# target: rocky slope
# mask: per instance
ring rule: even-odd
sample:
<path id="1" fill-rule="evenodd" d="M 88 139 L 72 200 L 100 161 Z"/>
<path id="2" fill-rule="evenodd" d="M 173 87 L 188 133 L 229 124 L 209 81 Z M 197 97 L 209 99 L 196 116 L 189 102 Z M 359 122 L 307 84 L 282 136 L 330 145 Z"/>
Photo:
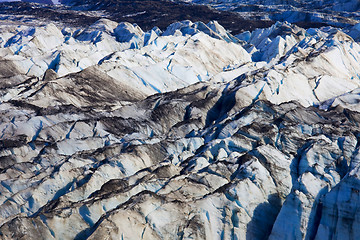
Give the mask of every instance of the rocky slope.
<path id="1" fill-rule="evenodd" d="M 304 0 L 264 0 L 260 1 L 230 0 L 134 0 L 85 0 L 0 0 L 0 14 L 11 14 L 19 17 L 24 15 L 37 19 L 48 19 L 78 26 L 83 26 L 93 23 L 103 17 L 119 22 L 127 22 L 136 23 L 144 29 L 149 30 L 156 25 L 163 30 L 170 24 L 174 22 L 186 20 L 208 22 L 214 19 L 236 35 L 245 30 L 269 27 L 277 21 L 286 21 L 305 28 L 326 26 L 347 27 L 357 24 L 360 20 L 359 10 L 360 2 L 351 0 L 326 0 L 322 1 Z"/>
<path id="2" fill-rule="evenodd" d="M 0 239 L 357 239 L 359 224 L 358 212 L 359 190 L 359 108 L 360 66 L 359 25 L 343 31 L 330 27 L 306 30 L 287 23 L 277 23 L 271 27 L 233 36 L 216 22 L 203 23 L 186 21 L 174 23 L 163 31 L 157 28 L 144 32 L 139 26 L 102 19 L 87 28 L 63 28 L 52 23 L 45 25 L 34 22 L 23 24 L 6 20 L 1 23 L 0 64 L 1 85 L 0 90 Z"/>
<path id="3" fill-rule="evenodd" d="M 66 26 L 86 27 L 94 23 L 101 18 L 106 18 L 118 22 L 126 22 L 135 23 L 140 26 L 143 30 L 147 31 L 156 26 L 164 30 L 171 24 L 178 21 L 189 20 L 196 22 L 198 21 L 207 22 L 215 20 L 235 34 L 237 34 L 245 30 L 252 30 L 271 26 L 275 22 L 267 20 L 246 19 L 235 13 L 228 11 L 219 11 L 205 6 L 165 0 L 104 0 L 100 1 L 96 0 L 73 0 L 69 1 L 62 1 L 63 4 L 51 5 L 44 5 L 25 1 L 7 2 L 0 2 L 0 9 L 1 19 L 6 19 L 17 20 L 21 22 L 27 22 L 36 20 L 42 22 L 46 22 L 50 20 Z"/>
<path id="4" fill-rule="evenodd" d="M 262 0 L 260 1 L 248 0 L 175 0 L 175 2 L 186 2 L 210 6 L 216 9 L 224 11 L 232 11 L 237 13 L 247 19 L 267 19 L 275 21 L 286 21 L 311 27 L 316 26 L 314 23 L 324 23 L 342 27 L 358 23 L 360 19 L 359 11 L 360 5 L 359 1 L 345 0 L 325 0 L 321 1 L 303 0 Z"/>

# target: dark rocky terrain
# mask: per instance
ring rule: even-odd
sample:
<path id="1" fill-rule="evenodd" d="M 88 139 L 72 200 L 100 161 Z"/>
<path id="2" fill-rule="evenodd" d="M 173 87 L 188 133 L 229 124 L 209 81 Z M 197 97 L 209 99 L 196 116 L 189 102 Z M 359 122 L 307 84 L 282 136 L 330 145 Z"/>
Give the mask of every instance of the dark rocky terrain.
<path id="1" fill-rule="evenodd" d="M 341 27 L 351 26 L 359 22 L 360 18 L 359 12 L 360 6 L 359 1 L 347 0 L 324 0 L 320 1 L 304 0 L 262 0 L 260 1 L 250 0 L 186 0 L 186 1 L 178 0 L 175 2 L 185 2 L 208 6 L 223 11 L 229 11 L 237 13 L 246 19 L 257 20 L 262 20 L 266 19 L 274 21 L 287 21 L 291 23 L 301 24 L 302 27 L 316 27 L 316 24 L 326 24 Z"/>
<path id="2" fill-rule="evenodd" d="M 251 19 L 245 18 L 236 13 L 229 11 L 221 11 L 210 8 L 206 6 L 172 2 L 173 1 L 157 0 L 149 1 L 137 0 L 131 1 L 127 0 L 113 1 L 115 0 L 97 1 L 94 0 L 90 1 L 72 1 L 67 5 L 58 6 L 49 5 L 45 7 L 34 3 L 22 2 L 0 3 L 0 14 L 11 15 L 11 17 L 16 16 L 21 20 L 24 15 L 33 19 L 38 19 L 45 22 L 48 19 L 68 25 L 82 27 L 90 25 L 103 17 L 110 19 L 117 22 L 126 22 L 135 23 L 145 30 L 149 30 L 156 26 L 163 30 L 173 22 L 186 20 L 208 22 L 212 20 L 216 20 L 223 26 L 234 34 L 238 34 L 246 30 L 252 30 L 271 26 L 276 21 L 257 19 L 259 18 Z M 326 25 L 321 23 L 300 21 L 297 24 L 302 27 L 318 27 Z"/>

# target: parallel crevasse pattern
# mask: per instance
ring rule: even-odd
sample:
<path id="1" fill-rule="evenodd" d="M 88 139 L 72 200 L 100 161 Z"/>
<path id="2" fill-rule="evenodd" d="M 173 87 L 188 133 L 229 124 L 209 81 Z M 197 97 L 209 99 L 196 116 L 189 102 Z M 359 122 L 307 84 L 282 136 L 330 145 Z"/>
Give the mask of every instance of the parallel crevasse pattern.
<path id="1" fill-rule="evenodd" d="M 359 200 L 359 117 L 358 113 L 360 58 L 356 27 L 347 31 L 352 37 L 337 29 L 329 28 L 305 30 L 286 23 L 278 23 L 270 28 L 233 36 L 215 22 L 207 24 L 186 21 L 171 25 L 164 33 L 157 28 L 145 33 L 136 25 L 101 20 L 87 29 L 60 29 L 52 24 L 36 27 L 3 25 L 1 49 L 0 160 L 0 235 L 2 239 L 285 239 L 356 239 L 359 225 L 357 205 Z"/>

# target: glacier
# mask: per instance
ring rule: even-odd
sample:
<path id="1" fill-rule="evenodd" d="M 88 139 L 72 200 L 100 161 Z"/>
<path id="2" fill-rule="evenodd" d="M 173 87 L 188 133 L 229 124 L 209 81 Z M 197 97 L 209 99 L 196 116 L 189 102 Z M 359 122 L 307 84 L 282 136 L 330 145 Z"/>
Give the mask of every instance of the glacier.
<path id="1" fill-rule="evenodd" d="M 156 27 L 146 32 L 135 24 L 101 19 L 87 27 L 79 28 L 35 21 L 21 24 L 7 19 L 0 23 L 0 239 L 357 239 L 360 225 L 358 214 L 360 164 L 359 141 L 360 46 L 358 25 L 341 29 L 329 26 L 305 29 L 286 22 L 278 22 L 270 27 L 233 35 L 214 20 L 208 23 L 187 21 L 176 22 L 162 30 Z"/>

